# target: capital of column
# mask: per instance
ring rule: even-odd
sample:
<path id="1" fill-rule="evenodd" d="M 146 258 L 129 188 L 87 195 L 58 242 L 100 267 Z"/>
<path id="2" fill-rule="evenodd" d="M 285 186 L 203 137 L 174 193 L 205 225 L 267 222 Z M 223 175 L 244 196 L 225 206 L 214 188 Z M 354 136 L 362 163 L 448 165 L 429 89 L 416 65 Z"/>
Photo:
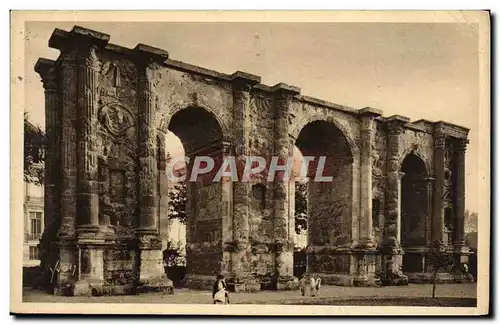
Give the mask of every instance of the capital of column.
<path id="1" fill-rule="evenodd" d="M 61 50 L 63 48 L 71 41 L 77 42 L 81 42 L 83 40 L 87 40 L 99 46 L 106 46 L 110 39 L 110 36 L 107 34 L 86 28 L 79 26 L 75 25 L 70 32 L 66 31 L 56 28 L 52 34 L 49 40 L 49 47 Z"/>
<path id="2" fill-rule="evenodd" d="M 456 152 L 460 154 L 464 154 L 466 151 L 468 143 L 469 145 L 469 140 L 465 138 L 466 139 L 460 139 L 457 141 Z"/>
<path id="3" fill-rule="evenodd" d="M 146 67 L 153 66 L 158 63 L 163 63 L 168 60 L 169 56 L 168 52 L 162 49 L 161 49 L 140 43 L 135 46 L 133 50 L 135 53 L 135 59 L 137 64 L 141 67 Z"/>
<path id="4" fill-rule="evenodd" d="M 398 135 L 402 133 L 404 129 L 404 125 L 410 122 L 410 118 L 398 115 L 394 115 L 389 117 L 386 119 L 386 124 L 389 135 Z"/>
<path id="5" fill-rule="evenodd" d="M 35 65 L 35 70 L 40 76 L 42 80 L 43 85 L 46 92 L 56 91 L 57 87 L 57 75 L 55 70 L 55 66 L 56 62 L 55 61 L 43 58 L 39 58 Z"/>
<path id="6" fill-rule="evenodd" d="M 135 47 L 133 50 L 135 53 L 135 59 L 139 72 L 139 79 L 144 82 L 144 81 L 149 82 L 153 81 L 156 76 L 156 72 L 161 64 L 168 60 L 169 56 L 168 52 L 162 49 L 139 43 Z"/>
<path id="7" fill-rule="evenodd" d="M 277 118 L 284 118 L 287 114 L 293 99 L 293 96 L 300 94 L 301 89 L 295 86 L 291 86 L 283 83 L 279 83 L 271 88 L 273 93 L 276 100 L 275 103 L 275 110 Z"/>
<path id="8" fill-rule="evenodd" d="M 436 128 L 434 131 L 434 136 L 433 134 L 434 142 L 434 147 L 437 148 L 444 149 L 446 144 L 446 135 L 440 128 Z"/>
<path id="9" fill-rule="evenodd" d="M 229 142 L 224 141 L 223 143 L 222 141 L 222 146 L 223 154 L 224 156 L 228 156 L 232 154 L 232 144 Z"/>
<path id="10" fill-rule="evenodd" d="M 284 83 L 278 83 L 271 88 L 271 91 L 276 95 L 283 97 L 292 97 L 296 95 L 300 94 L 301 90 L 300 88 L 292 85 L 288 85 Z"/>
<path id="11" fill-rule="evenodd" d="M 255 85 L 260 83 L 261 81 L 261 77 L 259 76 L 244 72 L 240 71 L 235 71 L 230 77 L 233 85 L 233 89 L 235 90 L 248 92 Z"/>
<path id="12" fill-rule="evenodd" d="M 361 117 L 361 131 L 373 131 L 373 127 L 374 119 L 382 114 L 382 111 L 371 107 L 366 107 L 364 108 L 359 110 L 358 113 Z"/>

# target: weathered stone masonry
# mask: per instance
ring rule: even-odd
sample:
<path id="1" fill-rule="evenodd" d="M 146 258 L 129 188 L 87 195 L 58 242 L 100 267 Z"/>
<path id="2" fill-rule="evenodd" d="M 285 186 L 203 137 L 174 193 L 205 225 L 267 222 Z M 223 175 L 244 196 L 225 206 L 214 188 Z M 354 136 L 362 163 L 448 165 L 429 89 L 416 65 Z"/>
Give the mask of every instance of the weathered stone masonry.
<path id="1" fill-rule="evenodd" d="M 46 164 L 45 205 L 47 219 L 42 244 L 43 280 L 54 293 L 71 295 L 124 294 L 152 290 L 172 291 L 172 284 L 162 268 L 162 243 L 166 242 L 167 187 L 164 134 L 174 132 L 181 140 L 188 156 L 207 154 L 221 160 L 227 156 L 236 156 L 240 168 L 248 155 L 285 159 L 292 155 L 294 145 L 306 155 L 327 156 L 327 174 L 333 177 L 333 183 L 309 183 L 309 227 L 308 272 L 320 275 L 326 283 L 346 285 L 370 285 L 377 281 L 376 271 L 390 272 L 393 284 L 405 284 L 409 281 L 428 281 L 430 274 L 426 253 L 433 240 L 443 241 L 462 261 L 469 255 L 463 239 L 465 154 L 468 130 L 445 122 L 416 121 L 400 116 L 382 117 L 380 111 L 372 108 L 354 109 L 301 95 L 299 88 L 280 83 L 272 87 L 261 84 L 260 77 L 239 71 L 228 75 L 172 60 L 165 51 L 140 44 L 131 49 L 110 44 L 108 35 L 76 26 L 70 32 L 55 29 L 48 45 L 61 51 L 58 60 L 39 59 L 35 68 L 41 77 L 45 91 L 46 129 L 49 141 Z M 294 186 L 277 178 L 274 182 L 255 180 L 249 183 L 234 182 L 226 177 L 220 184 L 203 180 L 188 184 L 187 221 L 187 286 L 209 289 L 215 273 L 223 273 L 234 291 L 254 291 L 266 288 L 284 290 L 296 288 L 297 280 L 293 275 L 294 219 Z M 50 269 L 59 264 L 59 271 L 52 277 Z M 458 279 L 454 274 L 448 274 L 443 278 Z"/>

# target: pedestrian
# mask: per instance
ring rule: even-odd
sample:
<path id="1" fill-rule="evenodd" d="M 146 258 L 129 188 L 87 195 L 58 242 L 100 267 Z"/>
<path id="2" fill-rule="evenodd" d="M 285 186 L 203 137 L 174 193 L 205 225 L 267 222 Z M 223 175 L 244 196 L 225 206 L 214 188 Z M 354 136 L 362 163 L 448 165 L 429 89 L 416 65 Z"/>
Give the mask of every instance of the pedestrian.
<path id="1" fill-rule="evenodd" d="M 215 282 L 213 286 L 212 296 L 213 298 L 214 304 L 229 304 L 229 295 L 226 289 L 227 285 L 224 277 L 222 274 L 218 274 Z"/>

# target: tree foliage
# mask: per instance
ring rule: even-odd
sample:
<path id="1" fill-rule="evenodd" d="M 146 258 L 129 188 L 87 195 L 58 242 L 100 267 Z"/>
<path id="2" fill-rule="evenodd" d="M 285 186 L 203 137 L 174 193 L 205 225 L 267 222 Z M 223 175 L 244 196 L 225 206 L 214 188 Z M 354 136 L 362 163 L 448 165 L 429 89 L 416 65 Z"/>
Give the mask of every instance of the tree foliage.
<path id="1" fill-rule="evenodd" d="M 186 206 L 187 192 L 186 185 L 183 181 L 182 183 L 177 183 L 173 185 L 173 187 L 169 189 L 168 196 L 169 194 L 168 215 L 169 219 L 178 219 L 182 224 L 186 224 Z"/>
<path id="2" fill-rule="evenodd" d="M 43 184 L 44 174 L 44 161 L 45 139 L 45 135 L 39 126 L 34 125 L 28 121 L 28 116 L 25 112 L 24 117 L 24 182 L 33 183 L 39 185 Z"/>
<path id="3" fill-rule="evenodd" d="M 186 266 L 186 261 L 185 246 L 182 242 L 178 242 L 168 241 L 167 246 L 165 250 L 163 250 L 163 256 L 165 267 L 182 266 Z"/>
<path id="4" fill-rule="evenodd" d="M 437 281 L 437 274 L 441 271 L 450 271 L 455 265 L 455 260 L 453 255 L 442 242 L 438 241 L 434 241 L 431 246 L 427 258 L 427 262 L 431 265 L 433 274 L 433 286 L 432 297 L 435 298 L 435 293 Z"/>
<path id="5" fill-rule="evenodd" d="M 297 182 L 295 189 L 295 230 L 297 234 L 307 229 L 307 183 L 303 183 Z"/>

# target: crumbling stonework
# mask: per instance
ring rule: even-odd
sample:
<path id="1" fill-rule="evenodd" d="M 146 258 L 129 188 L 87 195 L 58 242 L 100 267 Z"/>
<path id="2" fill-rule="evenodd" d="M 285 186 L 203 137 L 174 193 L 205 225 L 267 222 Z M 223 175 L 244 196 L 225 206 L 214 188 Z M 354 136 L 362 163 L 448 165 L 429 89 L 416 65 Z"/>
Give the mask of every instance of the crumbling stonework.
<path id="1" fill-rule="evenodd" d="M 382 117 L 380 111 L 372 108 L 354 109 L 301 95 L 299 88 L 280 83 L 272 87 L 261 84 L 260 77 L 239 71 L 228 75 L 172 60 L 165 51 L 140 44 L 131 49 L 110 44 L 108 35 L 75 26 L 70 32 L 55 29 L 48 45 L 62 52 L 57 60 L 38 59 L 36 71 L 41 75 L 46 95 L 46 124 L 49 143 L 46 167 L 45 204 L 47 224 L 42 243 L 42 266 L 45 272 L 42 278 L 54 293 L 74 295 L 124 294 L 151 290 L 174 291 L 162 265 L 162 243 L 166 242 L 168 203 L 164 135 L 172 131 L 181 139 L 187 156 L 208 155 L 221 162 L 224 157 L 235 156 L 241 168 L 247 156 L 289 158 L 295 145 L 306 155 L 327 157 L 324 176 L 333 176 L 333 182 L 309 183 L 308 272 L 318 274 L 324 283 L 348 285 L 373 285 L 377 280 L 376 271 L 384 271 L 394 284 L 403 284 L 429 274 L 425 256 L 431 241 L 449 239 L 450 248 L 463 260 L 469 254 L 463 241 L 464 159 L 468 130 L 445 122 L 411 121 L 403 116 Z M 222 182 L 211 182 L 212 174 L 187 183 L 187 286 L 209 289 L 216 273 L 223 273 L 234 291 L 254 291 L 266 288 L 285 290 L 297 288 L 297 280 L 293 275 L 293 251 L 295 242 L 294 185 L 278 178 L 271 182 L 256 179 L 248 183 L 223 178 Z M 48 270 L 57 263 L 62 267 L 53 277 Z M 418 205 L 408 204 L 414 197 Z M 192 159 L 186 170 L 192 170 Z"/>

